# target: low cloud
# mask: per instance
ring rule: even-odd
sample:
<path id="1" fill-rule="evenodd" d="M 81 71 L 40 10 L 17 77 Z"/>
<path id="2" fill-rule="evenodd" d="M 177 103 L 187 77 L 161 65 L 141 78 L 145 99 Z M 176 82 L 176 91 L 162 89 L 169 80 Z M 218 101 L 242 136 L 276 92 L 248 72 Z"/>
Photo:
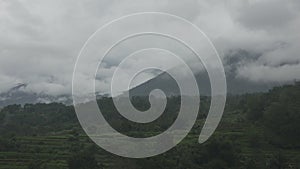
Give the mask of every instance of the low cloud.
<path id="1" fill-rule="evenodd" d="M 239 50 L 244 50 L 255 53 L 259 53 L 259 57 L 245 61 L 240 61 L 236 70 L 236 78 L 243 78 L 257 82 L 279 82 L 283 83 L 299 79 L 300 65 L 299 53 L 300 39 L 299 29 L 300 25 L 300 3 L 296 1 L 265 0 L 259 1 L 243 1 L 233 0 L 219 1 L 215 0 L 209 1 L 203 1 L 189 0 L 185 2 L 178 0 L 146 1 L 116 1 L 106 0 L 102 1 L 90 0 L 86 1 L 72 0 L 19 1 L 15 0 L 0 0 L 0 92 L 5 92 L 18 83 L 27 83 L 26 92 L 37 93 L 43 93 L 55 96 L 71 93 L 71 83 L 74 66 L 78 53 L 88 37 L 100 27 L 112 20 L 131 13 L 149 11 L 166 12 L 186 18 L 205 32 L 215 45 L 224 60 L 230 51 Z M 98 90 L 105 92 L 110 88 L 110 78 L 118 60 L 123 57 L 121 51 L 106 61 L 102 74 L 97 75 Z M 139 77 L 141 81 L 151 78 L 151 74 L 145 73 L 143 78 Z M 225 67 L 237 66 L 227 61 Z M 165 23 L 168 29 L 174 29 L 170 23 Z M 136 64 L 144 64 L 140 62 Z"/>

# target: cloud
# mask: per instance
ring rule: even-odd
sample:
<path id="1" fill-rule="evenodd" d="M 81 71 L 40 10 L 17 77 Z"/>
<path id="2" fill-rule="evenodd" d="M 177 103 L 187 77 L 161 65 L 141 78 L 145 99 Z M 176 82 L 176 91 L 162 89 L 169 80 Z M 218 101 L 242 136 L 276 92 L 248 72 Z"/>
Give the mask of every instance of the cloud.
<path id="1" fill-rule="evenodd" d="M 241 78 L 247 77 L 251 80 L 257 82 L 271 82 L 269 81 L 281 83 L 300 79 L 299 71 L 300 69 L 300 64 L 290 65 L 285 65 L 277 67 L 273 67 L 266 65 L 260 65 L 250 64 L 240 68 L 238 76 L 243 77 Z"/>
<path id="2" fill-rule="evenodd" d="M 297 15 L 299 9 L 297 9 L 297 5 L 295 5 L 295 1 L 289 1 L 283 2 L 279 0 L 265 0 L 263 1 L 246 1 L 242 4 L 238 10 L 238 14 L 237 18 L 238 22 L 242 24 L 244 26 L 249 29 L 278 29 L 280 30 L 281 28 L 286 26 L 295 19 L 296 19 Z"/>
<path id="3" fill-rule="evenodd" d="M 78 53 L 89 36 L 106 23 L 121 16 L 137 12 L 152 11 L 166 12 L 183 17 L 194 23 L 205 32 L 215 45 L 223 58 L 231 51 L 242 49 L 251 52 L 260 54 L 258 58 L 246 62 L 241 61 L 236 73 L 238 78 L 244 78 L 252 81 L 287 82 L 299 78 L 299 55 L 300 35 L 298 31 L 300 24 L 300 3 L 296 1 L 265 0 L 244 1 L 232 0 L 220 1 L 214 0 L 210 1 L 190 0 L 183 2 L 179 0 L 143 1 L 91 0 L 84 1 L 74 0 L 43 0 L 20 1 L 14 0 L 0 0 L 0 92 L 4 92 L 18 83 L 28 83 L 27 92 L 44 93 L 55 96 L 65 94 L 70 94 L 73 69 Z M 103 93 L 109 89 L 110 78 L 116 65 L 126 52 L 115 52 L 111 58 L 107 59 L 101 75 L 97 76 L 98 87 Z M 169 29 L 183 29 L 172 27 L 172 23 L 157 23 L 152 23 L 159 26 L 165 26 Z M 151 78 L 151 73 L 145 73 L 139 81 Z M 133 47 L 129 44 L 123 46 L 123 51 Z M 121 29 L 133 29 L 131 27 Z M 130 73 L 130 65 L 127 69 Z M 136 64 L 132 61 L 131 65 Z"/>

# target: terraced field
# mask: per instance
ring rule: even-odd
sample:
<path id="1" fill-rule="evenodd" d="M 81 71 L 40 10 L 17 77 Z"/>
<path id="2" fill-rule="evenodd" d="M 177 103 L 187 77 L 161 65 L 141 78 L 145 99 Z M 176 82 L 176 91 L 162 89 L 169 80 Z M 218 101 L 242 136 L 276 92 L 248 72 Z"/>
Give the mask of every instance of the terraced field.
<path id="1" fill-rule="evenodd" d="M 0 169 L 28 169 L 32 165 L 36 163 L 42 163 L 45 168 L 62 169 L 68 168 L 67 160 L 70 155 L 70 144 L 72 144 L 72 141 L 70 141 L 70 136 L 66 135 L 55 135 L 51 136 L 34 136 L 30 137 L 26 136 L 20 137 L 14 137 L 14 139 L 20 146 L 17 151 L 0 152 Z M 102 154 L 97 154 L 97 160 L 99 160 L 103 166 L 108 167 L 112 165 L 109 159 L 111 159 L 107 153 Z M 81 136 L 79 142 L 83 142 L 83 143 L 88 145 L 92 145 L 92 143 L 86 141 L 88 137 L 84 136 Z"/>
<path id="2" fill-rule="evenodd" d="M 193 128 L 185 139 L 174 148 L 167 152 L 157 156 L 144 159 L 129 159 L 110 154 L 93 143 L 85 134 L 79 124 L 72 106 L 66 106 L 59 103 L 27 105 L 13 105 L 5 107 L 0 111 L 0 169 L 86 169 L 86 165 L 93 164 L 87 169 L 121 169 L 125 168 L 136 169 L 192 169 L 196 168 L 209 169 L 300 169 L 300 88 L 300 83 L 276 88 L 267 93 L 248 94 L 229 97 L 227 103 L 223 117 L 217 129 L 211 138 L 203 144 L 198 144 L 198 138 L 206 116 L 205 111 L 199 112 L 199 116 Z M 176 118 L 176 112 L 179 107 L 178 98 L 169 98 L 170 103 L 167 109 L 166 115 L 159 118 L 158 123 L 153 123 L 142 126 L 125 121 L 117 114 L 110 98 L 105 98 L 100 101 L 112 126 L 121 132 L 130 136 L 147 137 L 156 135 L 164 131 Z M 209 108 L 209 97 L 199 107 Z M 140 103 L 146 98 L 135 98 L 140 107 L 147 107 Z M 103 133 L 103 137 L 111 137 L 112 135 Z"/>
<path id="3" fill-rule="evenodd" d="M 89 146 L 94 145 L 84 133 L 82 133 L 78 136 L 77 140 L 72 136 L 71 131 L 61 131 L 63 132 L 49 134 L 45 136 L 16 136 L 12 138 L 19 147 L 14 151 L 0 152 L 0 169 L 28 169 L 35 164 L 42 164 L 43 168 L 64 169 L 68 169 L 68 159 L 72 153 L 72 147 Z M 232 140 L 236 145 L 239 148 L 240 154 L 244 159 L 251 158 L 260 154 L 264 154 L 264 158 L 271 158 L 274 152 L 282 152 L 286 158 L 291 159 L 288 165 L 297 166 L 300 158 L 300 154 L 298 150 L 280 149 L 270 145 L 266 141 L 262 141 L 258 144 L 252 145 L 250 136 L 248 131 L 252 129 L 246 124 L 242 125 L 234 123 L 235 115 L 225 115 L 218 129 L 214 135 L 213 138 L 217 136 L 226 138 Z M 99 148 L 95 147 L 96 151 L 97 151 L 96 158 L 103 168 L 114 168 L 115 164 L 127 160 L 113 155 Z M 200 131 L 195 131 L 198 129 L 194 129 L 179 145 L 179 151 L 175 152 L 171 149 L 172 155 L 180 154 L 180 147 L 193 146 L 197 145 L 198 135 Z M 264 138 L 264 131 L 259 127 L 255 127 L 255 137 L 260 138 Z M 202 126 L 204 120 L 198 120 L 196 126 Z M 200 147 L 203 145 L 198 145 Z"/>

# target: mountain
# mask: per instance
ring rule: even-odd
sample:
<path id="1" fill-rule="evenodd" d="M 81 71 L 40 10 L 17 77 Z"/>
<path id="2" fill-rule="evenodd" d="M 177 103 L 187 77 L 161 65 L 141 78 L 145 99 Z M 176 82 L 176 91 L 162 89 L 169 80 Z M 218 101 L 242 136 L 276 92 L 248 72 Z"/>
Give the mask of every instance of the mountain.
<path id="1" fill-rule="evenodd" d="M 227 85 L 227 94 L 238 94 L 260 92 L 265 92 L 272 88 L 276 86 L 282 86 L 282 83 L 266 82 L 255 82 L 245 78 L 239 78 L 237 75 L 238 69 L 248 63 L 254 62 L 256 60 L 260 57 L 260 54 L 258 53 L 249 52 L 244 50 L 236 50 L 226 55 L 226 56 L 223 60 L 224 67 L 226 75 Z M 38 103 L 60 102 L 66 104 L 72 104 L 72 95 L 63 95 L 54 97 L 43 93 L 29 93 L 24 90 L 29 85 L 20 83 L 13 87 L 8 91 L 4 93 L 0 94 L 0 107 L 12 104 Z M 155 89 L 159 89 L 163 90 L 166 96 L 176 96 L 180 95 L 179 89 L 177 84 L 175 80 L 166 72 L 162 72 L 157 76 L 137 86 L 131 88 L 129 92 L 130 96 L 148 96 L 151 91 Z M 210 84 L 207 72 L 205 71 L 198 71 L 193 70 L 197 83 L 199 87 L 200 95 L 210 96 Z M 103 97 L 110 97 L 110 95 L 102 93 L 96 93 L 97 98 L 99 99 Z M 180 67 L 175 67 L 170 71 L 176 71 L 180 70 Z M 183 73 L 182 78 L 185 78 Z M 200 68 L 203 65 L 199 65 Z"/>
<path id="2" fill-rule="evenodd" d="M 153 89 L 160 89 L 164 91 L 167 96 L 173 96 L 180 95 L 179 89 L 177 84 L 175 80 L 170 76 L 166 73 L 163 73 L 158 76 L 138 86 L 131 89 L 130 91 L 130 95 L 133 96 L 145 96 L 149 94 Z M 266 91 L 272 88 L 273 87 L 278 85 L 279 84 L 271 83 L 256 83 L 245 79 L 241 79 L 237 78 L 232 74 L 231 73 L 227 73 L 226 77 L 227 81 L 227 93 L 232 94 L 239 94 Z M 210 89 L 210 84 L 208 76 L 206 72 L 201 72 L 195 75 L 195 76 L 199 89 L 201 95 L 205 95 L 209 97 L 211 88 Z"/>
<path id="3" fill-rule="evenodd" d="M 6 92 L 0 94 L 0 107 L 3 107 L 7 105 L 18 104 L 25 105 L 23 104 L 30 103 L 41 103 L 60 102 L 65 104 L 69 104 L 68 105 L 72 103 L 71 97 L 66 95 L 56 96 L 57 97 L 47 95 L 42 93 L 38 94 L 37 93 L 33 93 L 25 92 L 25 90 L 28 85 L 28 84 L 23 83 L 19 83 Z"/>
<path id="4" fill-rule="evenodd" d="M 258 92 L 264 92 L 274 87 L 283 85 L 282 83 L 268 82 L 255 82 L 245 78 L 239 78 L 237 75 L 238 68 L 244 65 L 248 62 L 252 62 L 256 60 L 261 55 L 259 54 L 250 52 L 241 50 L 234 51 L 227 55 L 223 61 L 226 76 L 227 86 L 227 94 L 238 94 Z M 179 95 L 179 89 L 175 81 L 168 73 L 164 72 L 159 75 L 152 79 L 151 79 L 144 83 L 131 89 L 129 94 L 132 96 L 143 96 L 147 95 L 154 89 L 160 89 L 164 91 L 167 96 Z M 194 71 L 195 76 L 199 89 L 201 95 L 210 95 L 210 84 L 208 75 L 206 71 Z M 170 71 L 175 71 L 181 68 L 177 67 Z M 201 67 L 200 62 L 198 67 Z"/>

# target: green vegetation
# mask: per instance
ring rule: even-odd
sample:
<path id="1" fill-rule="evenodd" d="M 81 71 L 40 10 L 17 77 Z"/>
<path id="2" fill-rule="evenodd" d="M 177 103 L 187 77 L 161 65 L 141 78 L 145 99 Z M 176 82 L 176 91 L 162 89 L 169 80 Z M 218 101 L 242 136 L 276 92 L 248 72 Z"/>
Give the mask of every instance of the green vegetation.
<path id="1" fill-rule="evenodd" d="M 210 101 L 209 97 L 201 97 L 201 107 L 197 121 L 189 135 L 176 147 L 165 153 L 151 158 L 139 159 L 129 159 L 116 156 L 109 153 L 96 146 L 83 132 L 79 124 L 72 106 L 66 106 L 58 103 L 44 104 L 11 105 L 3 108 L 0 112 L 0 169 L 96 169 L 100 168 L 161 169 L 236 169 L 279 169 L 300 168 L 300 83 L 277 87 L 265 93 L 248 94 L 228 97 L 224 115 L 220 124 L 214 135 L 202 145 L 198 144 L 197 140 L 203 124 Z M 118 114 L 110 98 L 104 98 L 99 101 L 100 108 L 111 125 L 119 131 L 130 136 L 147 137 L 162 132 L 175 121 L 180 104 L 180 98 L 173 97 L 168 99 L 167 109 L 160 118 L 151 123 L 142 125 L 128 121 Z M 135 97 L 132 102 L 139 110 L 146 110 L 149 106 L 147 98 Z"/>

